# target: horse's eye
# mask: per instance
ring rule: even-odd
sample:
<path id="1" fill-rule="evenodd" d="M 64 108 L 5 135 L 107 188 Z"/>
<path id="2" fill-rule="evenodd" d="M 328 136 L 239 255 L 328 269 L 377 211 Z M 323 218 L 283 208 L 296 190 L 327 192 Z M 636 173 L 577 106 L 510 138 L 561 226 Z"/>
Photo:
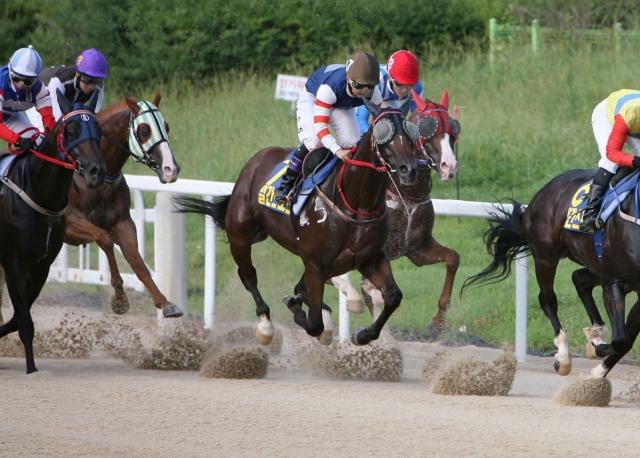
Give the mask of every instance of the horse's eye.
<path id="1" fill-rule="evenodd" d="M 65 133 L 67 140 L 73 140 L 78 139 L 81 133 L 81 126 L 76 122 L 69 122 L 65 127 Z"/>
<path id="2" fill-rule="evenodd" d="M 164 124 L 165 129 L 167 134 L 169 134 L 170 130 L 169 124 L 165 121 Z"/>
<path id="3" fill-rule="evenodd" d="M 149 125 L 150 124 L 142 123 L 137 128 L 136 133 L 137 137 L 140 142 L 140 143 L 144 143 L 148 141 L 150 139 L 151 135 L 151 129 Z"/>

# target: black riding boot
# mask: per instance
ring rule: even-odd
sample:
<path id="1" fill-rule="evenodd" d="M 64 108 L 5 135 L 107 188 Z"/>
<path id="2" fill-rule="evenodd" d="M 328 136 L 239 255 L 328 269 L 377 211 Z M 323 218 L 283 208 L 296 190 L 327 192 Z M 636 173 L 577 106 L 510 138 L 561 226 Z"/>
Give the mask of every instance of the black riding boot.
<path id="1" fill-rule="evenodd" d="M 295 199 L 289 196 L 295 182 L 301 173 L 303 160 L 309 152 L 305 145 L 301 144 L 296 150 L 292 156 L 288 167 L 282 178 L 280 186 L 275 195 L 275 200 L 280 203 L 285 204 L 289 201 L 291 204 L 295 203 Z"/>
<path id="2" fill-rule="evenodd" d="M 581 231 L 589 231 L 600 226 L 600 222 L 598 220 L 598 216 L 602 200 L 603 197 L 608 187 L 609 182 L 614 174 L 602 168 L 599 168 L 595 175 L 594 180 L 590 188 L 589 195 L 588 205 L 583 214 L 583 221 L 580 226 Z"/>

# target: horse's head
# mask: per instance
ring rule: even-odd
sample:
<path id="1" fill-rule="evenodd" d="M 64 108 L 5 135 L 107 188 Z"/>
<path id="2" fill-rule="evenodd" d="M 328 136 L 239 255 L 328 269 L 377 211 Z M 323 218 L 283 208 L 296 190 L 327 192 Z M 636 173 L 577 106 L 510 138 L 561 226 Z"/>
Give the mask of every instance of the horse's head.
<path id="1" fill-rule="evenodd" d="M 373 119 L 370 131 L 372 130 L 371 138 L 372 148 L 375 154 L 385 160 L 397 174 L 402 185 L 411 185 L 415 183 L 418 175 L 418 166 L 415 158 L 414 147 L 419 135 L 415 126 L 407 121 L 406 116 L 409 109 L 409 103 L 405 103 L 400 109 L 388 108 L 381 108 L 365 98 L 364 102 L 367 108 L 372 115 Z M 374 157 L 374 161 L 379 160 Z"/>
<path id="2" fill-rule="evenodd" d="M 410 120 L 419 125 L 420 137 L 420 142 L 429 157 L 437 167 L 442 181 L 449 181 L 456 175 L 458 165 L 454 152 L 454 144 L 461 131 L 460 123 L 448 115 L 448 94 L 445 89 L 440 105 L 428 99 L 422 100 L 416 92 L 412 90 L 412 96 L 417 108 L 412 114 Z"/>
<path id="3" fill-rule="evenodd" d="M 135 98 L 124 96 L 125 100 L 131 111 L 129 123 L 129 148 L 135 160 L 143 163 L 155 171 L 162 183 L 171 183 L 177 181 L 180 168 L 174 158 L 169 141 L 169 127 L 158 108 L 161 98 L 159 89 L 155 94 L 153 102 L 142 101 L 138 102 Z"/>
<path id="4" fill-rule="evenodd" d="M 57 144 L 60 154 L 65 156 L 68 161 L 75 165 L 75 170 L 83 176 L 89 188 L 94 188 L 103 184 L 106 171 L 106 167 L 100 149 L 100 140 L 99 127 L 94 114 L 99 94 L 96 90 L 87 105 L 79 104 L 73 104 L 57 89 L 58 99 L 63 116 L 58 122 L 52 133 L 51 138 L 57 138 Z"/>

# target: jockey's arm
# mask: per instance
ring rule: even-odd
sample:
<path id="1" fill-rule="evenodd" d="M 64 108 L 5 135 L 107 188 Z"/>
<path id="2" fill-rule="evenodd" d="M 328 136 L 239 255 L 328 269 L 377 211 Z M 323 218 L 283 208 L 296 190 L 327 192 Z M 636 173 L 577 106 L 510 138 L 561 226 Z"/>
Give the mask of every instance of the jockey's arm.
<path id="1" fill-rule="evenodd" d="M 62 114 L 57 97 L 56 89 L 59 89 L 64 95 L 64 86 L 58 77 L 55 77 L 50 80 L 48 87 L 48 90 L 50 94 L 53 114 L 55 120 L 57 121 L 62 115 Z"/>
<path id="2" fill-rule="evenodd" d="M 54 128 L 56 121 L 53 114 L 51 97 L 47 88 L 42 83 L 36 95 L 36 102 L 35 107 L 42 117 L 42 121 L 46 131 L 50 131 Z"/>
<path id="3" fill-rule="evenodd" d="M 356 111 L 357 118 L 361 136 L 363 135 L 368 131 L 369 127 L 369 120 L 370 114 L 365 106 L 359 106 Z"/>
<path id="4" fill-rule="evenodd" d="M 329 131 L 329 124 L 330 116 L 333 106 L 337 99 L 336 95 L 328 85 L 322 84 L 318 89 L 314 109 L 314 131 L 325 147 L 335 154 L 341 149 L 339 144 Z"/>
<path id="5" fill-rule="evenodd" d="M 614 118 L 614 122 L 613 129 L 609 137 L 606 148 L 606 155 L 608 159 L 622 167 L 632 167 L 632 161 L 633 157 L 623 152 L 622 149 L 625 143 L 626 139 L 630 132 L 629 126 L 621 114 L 617 114 Z"/>
<path id="6" fill-rule="evenodd" d="M 14 144 L 17 143 L 20 137 L 17 133 L 13 131 L 6 126 L 3 121 L 4 116 L 3 113 L 2 108 L 4 101 L 4 97 L 1 90 L 0 92 L 0 138 L 10 144 Z"/>

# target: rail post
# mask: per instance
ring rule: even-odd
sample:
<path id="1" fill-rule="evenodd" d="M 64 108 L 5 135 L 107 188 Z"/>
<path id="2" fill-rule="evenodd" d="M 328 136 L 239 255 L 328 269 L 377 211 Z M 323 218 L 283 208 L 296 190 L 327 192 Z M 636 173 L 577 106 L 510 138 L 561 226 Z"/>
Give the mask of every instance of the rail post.
<path id="1" fill-rule="evenodd" d="M 535 55 L 537 53 L 539 49 L 539 23 L 538 19 L 533 19 L 531 25 L 531 33 L 532 49 Z"/>
<path id="2" fill-rule="evenodd" d="M 497 19 L 491 18 L 489 21 L 489 59 L 490 69 L 493 70 L 495 62 L 496 57 L 497 35 Z"/>
<path id="3" fill-rule="evenodd" d="M 622 43 L 623 33 L 622 24 L 618 22 L 614 26 L 615 51 L 616 58 L 618 59 L 620 56 L 622 52 Z"/>
<path id="4" fill-rule="evenodd" d="M 516 310 L 515 349 L 515 354 L 518 362 L 522 363 L 526 362 L 527 339 L 527 284 L 528 276 L 527 259 L 526 254 L 521 254 L 516 259 L 516 290 L 515 299 Z"/>

